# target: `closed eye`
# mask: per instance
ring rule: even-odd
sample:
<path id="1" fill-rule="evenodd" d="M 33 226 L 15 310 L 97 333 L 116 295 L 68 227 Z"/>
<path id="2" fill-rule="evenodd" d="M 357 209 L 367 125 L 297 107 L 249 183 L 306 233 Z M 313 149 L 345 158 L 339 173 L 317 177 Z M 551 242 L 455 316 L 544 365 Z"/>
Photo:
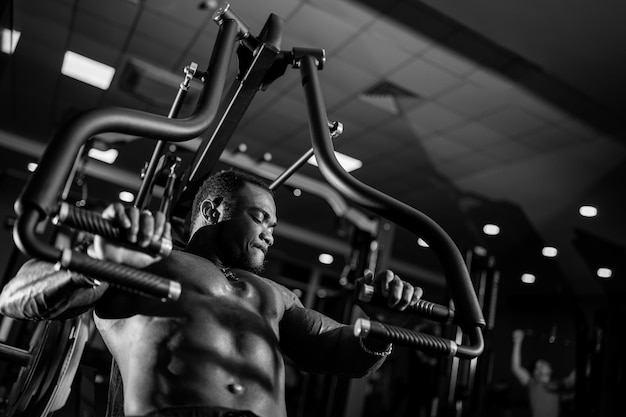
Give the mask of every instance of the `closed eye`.
<path id="1" fill-rule="evenodd" d="M 250 208 L 249 213 L 254 222 L 259 224 L 268 223 L 269 223 L 271 217 L 270 216 L 265 210 L 259 209 L 251 209 Z M 268 227 L 273 229 L 276 225 L 275 221 L 271 224 L 268 224 Z"/>

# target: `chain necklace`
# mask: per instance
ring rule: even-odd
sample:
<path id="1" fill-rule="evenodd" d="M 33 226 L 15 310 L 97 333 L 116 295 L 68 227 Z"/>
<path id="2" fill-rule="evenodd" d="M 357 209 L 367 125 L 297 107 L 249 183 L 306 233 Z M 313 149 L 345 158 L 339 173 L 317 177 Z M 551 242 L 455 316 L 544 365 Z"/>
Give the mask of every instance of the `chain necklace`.
<path id="1" fill-rule="evenodd" d="M 239 280 L 235 273 L 229 268 L 227 267 L 220 267 L 221 272 L 222 272 L 228 281 L 235 282 Z"/>

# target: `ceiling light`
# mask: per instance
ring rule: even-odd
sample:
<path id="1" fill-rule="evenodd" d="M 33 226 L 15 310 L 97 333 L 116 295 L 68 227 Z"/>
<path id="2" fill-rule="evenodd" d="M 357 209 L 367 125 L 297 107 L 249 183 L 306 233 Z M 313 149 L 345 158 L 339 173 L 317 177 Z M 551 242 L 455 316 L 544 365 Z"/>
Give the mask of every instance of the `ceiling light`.
<path id="1" fill-rule="evenodd" d="M 302 191 L 298 188 L 294 188 L 293 191 L 293 195 L 297 197 L 300 197 L 302 193 Z"/>
<path id="2" fill-rule="evenodd" d="M 325 253 L 321 253 L 318 258 L 319 262 L 326 265 L 331 265 L 334 260 L 333 256 L 329 254 Z"/>
<path id="3" fill-rule="evenodd" d="M 530 284 L 534 283 L 536 279 L 535 275 L 534 275 L 530 273 L 525 273 L 521 275 L 521 280 L 523 283 Z"/>
<path id="4" fill-rule="evenodd" d="M 30 162 L 27 164 L 27 168 L 29 172 L 33 172 L 37 169 L 38 165 L 38 164 L 34 162 Z"/>
<path id="5" fill-rule="evenodd" d="M 487 256 L 488 252 L 487 249 L 481 246 L 475 246 L 474 249 L 474 253 L 480 256 Z"/>
<path id="6" fill-rule="evenodd" d="M 88 152 L 88 156 L 92 158 L 108 164 L 113 164 L 118 156 L 118 152 L 117 149 L 109 149 L 105 151 L 100 150 L 95 148 L 91 148 Z"/>
<path id="7" fill-rule="evenodd" d="M 355 158 L 342 154 L 338 152 L 334 152 L 336 158 L 339 163 L 346 172 L 351 172 L 362 167 L 362 162 Z M 319 166 L 314 155 L 306 161 L 313 166 Z"/>
<path id="8" fill-rule="evenodd" d="M 8 54 L 13 54 L 16 48 L 21 35 L 21 32 L 14 30 L 3 28 L 1 34 L 1 39 L 0 48 L 3 53 Z"/>
<path id="9" fill-rule="evenodd" d="M 612 270 L 608 268 L 602 267 L 597 269 L 597 275 L 599 278 L 608 279 L 612 277 Z"/>
<path id="10" fill-rule="evenodd" d="M 488 235 L 493 236 L 498 235 L 500 232 L 500 230 L 499 226 L 492 224 L 485 224 L 483 227 L 483 232 Z"/>
<path id="11" fill-rule="evenodd" d="M 134 201 L 135 197 L 133 193 L 126 191 L 121 191 L 119 194 L 119 199 L 124 202 L 131 203 Z"/>
<path id="12" fill-rule="evenodd" d="M 558 253 L 558 251 L 556 248 L 547 246 L 543 248 L 542 251 L 543 256 L 551 258 L 554 257 L 556 257 Z"/>
<path id="13" fill-rule="evenodd" d="M 593 206 L 581 206 L 579 209 L 579 213 L 584 217 L 595 217 L 597 214 L 597 208 Z"/>
<path id="14" fill-rule="evenodd" d="M 108 89 L 115 73 L 115 69 L 109 66 L 71 51 L 67 51 L 64 57 L 61 72 L 65 75 L 104 90 Z"/>
<path id="15" fill-rule="evenodd" d="M 427 248 L 429 247 L 428 243 L 421 238 L 418 238 L 418 245 L 422 247 Z"/>

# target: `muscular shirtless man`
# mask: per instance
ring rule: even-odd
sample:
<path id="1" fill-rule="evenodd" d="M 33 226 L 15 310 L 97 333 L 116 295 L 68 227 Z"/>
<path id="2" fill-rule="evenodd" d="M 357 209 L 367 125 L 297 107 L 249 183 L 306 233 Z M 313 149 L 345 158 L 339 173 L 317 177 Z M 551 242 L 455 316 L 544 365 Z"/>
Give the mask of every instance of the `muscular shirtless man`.
<path id="1" fill-rule="evenodd" d="M 350 327 L 304 307 L 291 291 L 271 280 L 260 276 L 268 249 L 273 243 L 273 231 L 277 221 L 274 199 L 266 185 L 254 177 L 232 171 L 223 171 L 207 180 L 196 196 L 191 217 L 191 238 L 186 248 L 162 259 L 120 247 L 96 236 L 88 252 L 91 256 L 145 269 L 159 275 L 180 281 L 184 291 L 178 301 L 167 303 L 117 290 L 83 275 L 53 268 L 51 264 L 34 260 L 27 262 L 0 295 L 0 313 L 18 319 L 61 319 L 84 312 L 93 306 L 95 323 L 119 367 L 123 382 L 125 415 L 192 416 L 253 415 L 268 417 L 285 417 L 284 380 L 285 376 L 283 355 L 289 356 L 304 371 L 334 373 L 356 377 L 375 371 L 391 347 L 384 343 L 354 338 Z M 170 227 L 161 213 L 155 215 L 114 204 L 102 214 L 117 223 L 140 246 L 170 234 Z M 401 311 L 418 301 L 423 291 L 403 281 L 389 271 L 363 277 L 379 287 L 392 307 Z"/>

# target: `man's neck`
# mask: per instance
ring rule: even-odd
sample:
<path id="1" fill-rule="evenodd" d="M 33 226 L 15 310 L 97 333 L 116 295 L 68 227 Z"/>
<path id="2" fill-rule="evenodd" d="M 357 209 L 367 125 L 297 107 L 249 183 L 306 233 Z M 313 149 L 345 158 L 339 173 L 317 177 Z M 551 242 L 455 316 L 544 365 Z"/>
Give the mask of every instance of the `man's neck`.
<path id="1" fill-rule="evenodd" d="M 207 235 L 209 231 L 201 228 L 191 237 L 184 250 L 186 252 L 202 257 L 211 261 L 219 267 L 224 267 L 213 247 L 211 239 Z"/>

